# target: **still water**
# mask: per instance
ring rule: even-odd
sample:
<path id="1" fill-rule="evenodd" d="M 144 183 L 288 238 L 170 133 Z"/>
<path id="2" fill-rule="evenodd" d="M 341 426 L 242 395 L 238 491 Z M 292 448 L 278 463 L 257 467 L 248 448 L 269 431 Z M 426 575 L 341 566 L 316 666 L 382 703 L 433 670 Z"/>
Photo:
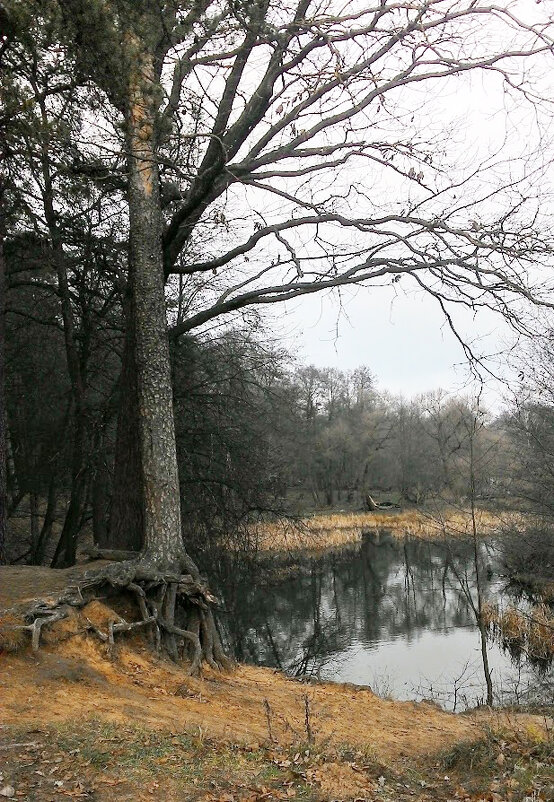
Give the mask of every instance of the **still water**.
<path id="1" fill-rule="evenodd" d="M 279 668 L 294 676 L 311 677 L 370 686 L 377 693 L 399 699 L 433 699 L 447 708 L 465 709 L 484 700 L 485 694 L 479 636 L 468 593 L 475 599 L 475 561 L 472 545 L 453 542 L 446 545 L 407 539 L 402 542 L 385 533 L 366 535 L 361 543 L 337 552 L 278 566 L 249 568 L 236 564 L 221 571 L 218 583 L 226 606 L 225 627 L 229 644 L 239 660 Z M 537 692 L 537 675 L 524 664 L 517 665 L 497 645 L 489 643 L 489 659 L 498 702 L 524 701 L 531 692 Z M 498 553 L 493 543 L 480 545 L 479 564 L 485 598 L 504 602 L 506 590 L 497 570 Z"/>

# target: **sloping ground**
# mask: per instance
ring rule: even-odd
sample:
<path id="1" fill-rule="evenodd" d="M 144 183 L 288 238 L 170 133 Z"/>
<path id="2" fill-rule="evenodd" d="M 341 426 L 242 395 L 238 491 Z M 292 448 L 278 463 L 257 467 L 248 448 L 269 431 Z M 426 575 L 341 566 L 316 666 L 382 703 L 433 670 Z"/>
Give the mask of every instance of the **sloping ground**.
<path id="1" fill-rule="evenodd" d="M 75 716 L 98 716 L 117 723 L 135 717 L 151 725 L 171 728 L 200 726 L 210 734 L 248 741 L 277 737 L 283 743 L 306 737 L 308 726 L 330 742 L 365 746 L 372 744 L 382 758 L 425 753 L 439 748 L 447 737 L 453 740 L 469 736 L 476 725 L 469 718 L 453 717 L 427 704 L 401 703 L 382 700 L 368 690 L 332 684 L 305 686 L 270 670 L 241 665 L 229 674 L 206 671 L 201 679 L 189 678 L 181 668 L 156 658 L 140 637 L 119 641 L 113 654 L 86 629 L 92 624 L 105 633 L 114 611 L 97 600 L 44 632 L 42 649 L 33 655 L 27 651 L 1 655 L 0 662 L 0 712 L 4 722 L 37 723 L 68 720 Z M 97 568 L 101 562 L 62 571 L 31 567 L 0 567 L 0 628 L 4 610 L 14 611 L 16 618 L 26 605 L 38 598 L 55 600 L 69 584 L 83 582 L 87 570 Z"/>
<path id="2" fill-rule="evenodd" d="M 125 645 L 116 648 L 116 653 L 110 660 L 104 647 L 95 643 L 90 636 L 76 636 L 55 646 L 44 649 L 36 655 L 4 655 L 0 662 L 0 720 L 6 723 L 42 725 L 52 722 L 67 722 L 79 717 L 96 717 L 113 723 L 138 722 L 153 728 L 165 728 L 173 731 L 202 729 L 205 734 L 256 745 L 271 737 L 286 745 L 306 739 L 306 698 L 308 702 L 309 723 L 315 737 L 336 745 L 347 743 L 356 748 L 372 748 L 379 758 L 385 760 L 424 754 L 476 733 L 476 724 L 470 718 L 448 715 L 428 704 L 400 703 L 380 699 L 369 691 L 331 684 L 305 686 L 266 669 L 239 665 L 230 675 L 207 671 L 201 679 L 190 678 L 181 670 L 153 657 L 149 652 Z M 86 613 L 98 619 L 98 610 L 86 609 Z"/>
<path id="3" fill-rule="evenodd" d="M 33 654 L 29 648 L 0 652 L 0 795 L 44 802 L 69 796 L 98 800 L 133 799 L 217 800 L 221 802 L 269 799 L 369 799 L 373 800 L 478 798 L 457 794 L 459 780 L 434 766 L 436 752 L 483 739 L 483 717 L 450 715 L 429 704 L 402 703 L 378 698 L 367 689 L 331 684 L 303 685 L 269 669 L 241 666 L 227 674 L 207 670 L 200 679 L 189 678 L 182 668 L 159 659 L 138 635 L 120 639 L 112 649 L 98 640 L 89 627 L 105 632 L 114 610 L 96 600 L 44 633 L 41 650 Z M 3 609 L 20 610 L 22 604 L 38 597 L 56 598 L 68 582 L 82 578 L 83 568 L 61 573 L 46 569 L 0 568 L 0 627 Z M 540 720 L 519 723 L 520 732 L 532 725 L 539 743 L 544 739 Z M 494 761 L 506 747 L 493 746 Z"/>
<path id="4" fill-rule="evenodd" d="M 60 596 L 69 585 L 82 581 L 87 571 L 101 567 L 107 563 L 103 561 L 96 561 L 66 569 L 53 570 L 47 567 L 29 566 L 0 566 L 0 616 L 5 609 L 18 608 L 37 599 L 52 599 Z"/>

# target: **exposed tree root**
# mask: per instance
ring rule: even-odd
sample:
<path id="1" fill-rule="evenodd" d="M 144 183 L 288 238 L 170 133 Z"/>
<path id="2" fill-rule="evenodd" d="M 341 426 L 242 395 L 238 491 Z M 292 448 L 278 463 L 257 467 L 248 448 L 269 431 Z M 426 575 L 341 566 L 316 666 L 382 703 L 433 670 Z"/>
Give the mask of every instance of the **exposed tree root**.
<path id="1" fill-rule="evenodd" d="M 178 563 L 173 571 L 141 558 L 108 565 L 98 570 L 88 572 L 79 583 L 70 587 L 54 602 L 37 602 L 25 615 L 26 624 L 18 628 L 31 631 L 33 650 L 39 649 L 41 631 L 43 627 L 68 617 L 72 608 L 81 608 L 95 599 L 112 595 L 129 594 L 135 599 L 138 616 L 138 620 L 128 621 L 117 615 L 118 620 L 109 622 L 107 632 L 103 632 L 87 618 L 87 627 L 103 642 L 113 646 L 116 634 L 129 632 L 142 627 L 148 628 L 155 647 L 175 661 L 190 660 L 190 674 L 199 674 L 203 660 L 215 669 L 229 668 L 232 663 L 224 653 L 216 626 L 212 608 L 217 603 L 193 565 L 187 562 L 184 567 L 192 567 L 195 573 L 180 573 L 181 567 Z"/>
<path id="2" fill-rule="evenodd" d="M 34 607 L 32 611 L 26 616 L 26 620 L 31 620 L 31 616 L 36 616 L 30 624 L 20 626 L 15 628 L 30 631 L 32 636 L 31 641 L 33 651 L 38 651 L 40 644 L 40 638 L 42 627 L 48 624 L 52 624 L 68 617 L 68 609 L 63 607 L 59 609 L 50 608 L 42 604 Z"/>

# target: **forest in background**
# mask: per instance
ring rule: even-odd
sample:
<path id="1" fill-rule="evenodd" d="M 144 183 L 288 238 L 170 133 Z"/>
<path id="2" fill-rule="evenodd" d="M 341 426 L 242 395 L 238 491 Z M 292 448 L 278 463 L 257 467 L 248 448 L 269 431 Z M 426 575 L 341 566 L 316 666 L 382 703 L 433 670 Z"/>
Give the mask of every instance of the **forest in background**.
<path id="1" fill-rule="evenodd" d="M 349 371 L 295 365 L 291 357 L 264 333 L 239 328 L 211 337 L 186 337 L 173 347 L 172 358 L 183 528 L 183 535 L 199 561 L 213 549 L 254 545 L 252 524 L 285 516 L 298 517 L 317 509 L 368 510 L 368 497 L 409 507 L 438 501 L 464 507 L 470 495 L 469 451 L 475 427 L 476 495 L 479 503 L 493 510 L 517 509 L 547 516 L 551 509 L 554 465 L 554 407 L 548 395 L 552 385 L 537 371 L 549 368 L 548 350 L 526 360 L 526 377 L 511 408 L 493 417 L 474 398 L 438 390 L 410 399 L 393 397 L 380 389 L 368 366 Z M 78 323 L 77 342 L 86 344 L 81 360 L 84 389 L 82 416 L 78 429 L 71 413 L 63 334 L 54 302 L 51 318 L 34 319 L 26 313 L 37 272 L 26 283 L 22 260 L 15 271 L 7 248 L 8 288 L 6 383 L 9 429 L 8 478 L 9 500 L 8 560 L 49 565 L 72 508 L 72 493 L 79 493 L 79 516 L 74 522 L 81 546 L 109 547 L 114 525 L 114 468 L 118 427 L 117 400 L 123 342 L 119 327 L 84 330 L 94 318 L 94 309 L 107 303 L 97 288 L 87 297 L 79 272 L 69 275 L 72 293 L 83 292 L 82 307 L 89 311 Z M 77 437 L 82 460 L 78 486 L 72 485 L 72 463 Z"/>

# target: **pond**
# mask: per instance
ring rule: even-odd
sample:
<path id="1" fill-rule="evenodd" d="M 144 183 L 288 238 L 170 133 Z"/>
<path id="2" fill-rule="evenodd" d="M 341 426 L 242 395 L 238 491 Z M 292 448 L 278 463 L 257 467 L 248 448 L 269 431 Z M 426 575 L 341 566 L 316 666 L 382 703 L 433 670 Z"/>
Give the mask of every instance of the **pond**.
<path id="1" fill-rule="evenodd" d="M 218 582 L 225 606 L 224 624 L 226 639 L 238 660 L 278 668 L 294 676 L 354 683 L 371 687 L 376 693 L 398 699 L 432 699 L 449 709 L 463 709 L 481 703 L 486 696 L 478 630 L 467 592 L 475 593 L 475 562 L 472 544 L 456 542 L 436 543 L 410 539 L 398 540 L 386 532 L 365 535 L 360 544 L 316 557 L 307 555 L 294 561 L 251 567 L 237 563 L 221 568 Z M 496 644 L 488 643 L 489 657 L 497 702 L 536 701 L 541 679 L 531 667 L 516 663 Z M 507 591 L 497 573 L 497 550 L 494 543 L 480 543 L 478 560 L 485 598 L 499 600 Z"/>

